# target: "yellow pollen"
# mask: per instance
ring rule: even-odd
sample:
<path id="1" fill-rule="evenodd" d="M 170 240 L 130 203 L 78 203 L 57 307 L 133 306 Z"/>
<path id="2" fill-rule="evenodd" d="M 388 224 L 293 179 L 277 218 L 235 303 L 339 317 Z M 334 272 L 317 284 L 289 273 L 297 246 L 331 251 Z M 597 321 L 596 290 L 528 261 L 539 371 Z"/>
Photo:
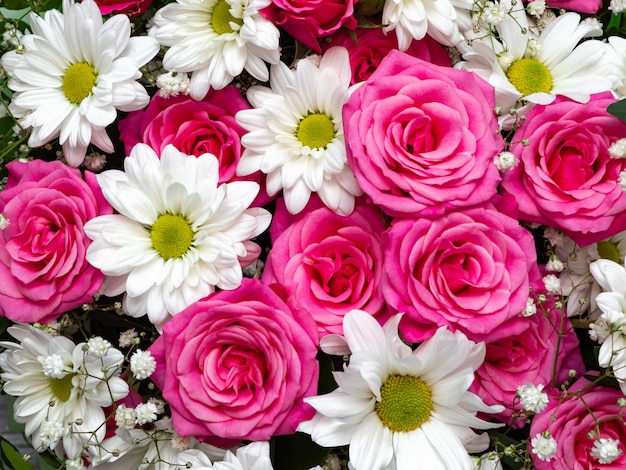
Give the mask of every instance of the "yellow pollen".
<path id="1" fill-rule="evenodd" d="M 80 62 L 71 65 L 65 72 L 63 79 L 62 89 L 65 96 L 72 104 L 78 105 L 87 97 L 91 94 L 96 82 L 97 76 L 94 68 L 89 64 L 84 62 Z"/>
<path id="2" fill-rule="evenodd" d="M 225 0 L 220 0 L 212 11 L 211 22 L 213 29 L 218 35 L 226 34 L 234 32 L 234 31 L 230 24 L 232 22 L 240 26 L 240 28 L 243 24 L 243 19 L 234 17 L 229 11 L 231 7 L 229 3 Z"/>
<path id="3" fill-rule="evenodd" d="M 417 377 L 411 376 L 391 375 L 383 384 L 381 388 L 381 401 L 376 403 L 375 410 L 382 423 L 393 432 L 408 432 L 418 428 L 429 419 L 432 409 L 432 391 L 424 382 Z"/>
<path id="4" fill-rule="evenodd" d="M 597 244 L 597 248 L 599 256 L 603 259 L 611 260 L 617 263 L 620 263 L 620 254 L 617 248 L 616 244 L 609 241 L 602 241 Z"/>
<path id="5" fill-rule="evenodd" d="M 523 96 L 527 96 L 539 92 L 550 93 L 552 89 L 553 83 L 551 74 L 548 68 L 536 59 L 528 58 L 522 58 L 513 62 L 506 73 L 508 79 Z"/>
<path id="6" fill-rule="evenodd" d="M 335 128 L 333 123 L 329 117 L 325 114 L 319 113 L 315 113 L 307 116 L 300 121 L 296 135 L 299 141 L 305 146 L 307 146 L 312 149 L 319 148 L 324 148 L 332 141 L 335 136 Z"/>
<path id="7" fill-rule="evenodd" d="M 50 387 L 54 395 L 59 401 L 63 402 L 67 402 L 71 395 L 72 387 L 73 389 L 72 380 L 75 374 L 68 374 L 61 378 L 50 378 L 48 379 Z"/>
<path id="8" fill-rule="evenodd" d="M 154 248 L 164 259 L 177 258 L 182 257 L 189 249 L 192 245 L 194 232 L 187 220 L 182 215 L 162 214 L 158 218 L 150 230 L 150 236 Z"/>

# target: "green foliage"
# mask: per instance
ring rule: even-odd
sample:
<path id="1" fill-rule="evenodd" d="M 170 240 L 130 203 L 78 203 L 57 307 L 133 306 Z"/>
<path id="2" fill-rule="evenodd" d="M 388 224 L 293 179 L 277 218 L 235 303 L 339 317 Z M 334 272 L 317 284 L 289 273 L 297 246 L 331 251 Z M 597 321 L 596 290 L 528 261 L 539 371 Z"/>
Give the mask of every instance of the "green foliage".
<path id="1" fill-rule="evenodd" d="M 607 111 L 611 114 L 625 121 L 626 121 L 626 100 L 620 100 L 608 106 Z"/>
<path id="2" fill-rule="evenodd" d="M 34 470 L 34 467 L 25 461 L 24 460 L 22 455 L 9 441 L 2 437 L 0 437 L 0 469 L 27 470 Z"/>

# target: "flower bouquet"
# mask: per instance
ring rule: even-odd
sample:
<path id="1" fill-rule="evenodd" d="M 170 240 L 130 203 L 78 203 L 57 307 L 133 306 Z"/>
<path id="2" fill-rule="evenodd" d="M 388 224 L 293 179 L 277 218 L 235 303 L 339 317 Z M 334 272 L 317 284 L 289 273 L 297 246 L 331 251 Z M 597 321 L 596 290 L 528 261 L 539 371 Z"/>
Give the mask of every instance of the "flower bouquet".
<path id="1" fill-rule="evenodd" d="M 0 94 L 0 379 L 12 425 L 33 448 L 24 454 L 0 436 L 0 468 L 270 470 L 514 470 L 625 469 L 626 463 L 626 131 L 626 24 L 624 0 L 499 0 L 5 0 L 0 8 L 2 26 Z"/>

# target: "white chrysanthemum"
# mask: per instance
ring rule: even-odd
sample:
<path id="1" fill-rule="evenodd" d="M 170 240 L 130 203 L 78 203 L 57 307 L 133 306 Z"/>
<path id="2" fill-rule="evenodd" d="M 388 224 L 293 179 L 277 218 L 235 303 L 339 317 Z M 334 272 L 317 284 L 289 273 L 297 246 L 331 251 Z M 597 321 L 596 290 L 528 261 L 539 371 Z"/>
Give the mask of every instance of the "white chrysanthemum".
<path id="1" fill-rule="evenodd" d="M 39 147 L 58 137 L 63 147 L 64 155 L 70 165 L 79 166 L 84 159 L 88 145 L 93 144 L 106 152 L 113 152 L 113 145 L 104 128 L 116 119 L 116 110 L 131 111 L 143 108 L 150 100 L 145 90 L 136 80 L 142 76 L 138 70 L 158 52 L 158 43 L 150 37 L 130 37 L 130 20 L 124 15 L 116 15 L 104 22 L 97 5 L 91 0 L 75 3 L 63 0 L 63 13 L 53 9 L 46 11 L 43 18 L 31 12 L 30 23 L 33 32 L 21 38 L 26 51 L 22 55 L 13 50 L 2 56 L 2 65 L 10 76 L 9 87 L 15 91 L 9 107 L 24 128 L 31 128 L 28 146 Z"/>
<path id="2" fill-rule="evenodd" d="M 382 16 L 382 21 L 385 26 L 383 32 L 395 30 L 398 40 L 399 49 L 403 51 L 407 50 L 413 40 L 420 40 L 428 34 L 443 45 L 453 46 L 460 42 L 462 38 L 461 32 L 473 28 L 469 12 L 475 6 L 471 0 L 385 0 Z"/>
<path id="3" fill-rule="evenodd" d="M 91 354 L 86 343 L 75 345 L 70 339 L 60 336 L 52 336 L 29 325 L 15 325 L 8 329 L 9 333 L 20 342 L 0 342 L 0 346 L 7 349 L 0 354 L 0 378 L 5 381 L 4 390 L 7 394 L 17 397 L 14 410 L 16 422 L 25 423 L 25 434 L 31 438 L 33 447 L 40 452 L 51 446 L 61 456 L 64 452 L 70 459 L 80 455 L 84 444 L 93 445 L 102 441 L 105 436 L 105 414 L 102 407 L 106 407 L 126 396 L 129 390 L 126 382 L 119 377 L 124 356 L 121 352 L 110 347 L 104 355 Z M 58 358 L 62 358 L 62 374 L 57 370 Z"/>
<path id="4" fill-rule="evenodd" d="M 275 64 L 280 61 L 279 30 L 258 12 L 270 4 L 270 0 L 179 0 L 160 9 L 154 17 L 155 24 L 148 33 L 158 40 L 160 44 L 170 47 L 165 54 L 162 64 L 166 70 L 176 72 L 192 72 L 190 84 L 190 95 L 197 100 L 204 99 L 210 87 L 221 89 L 230 83 L 233 78 L 241 73 L 244 69 L 260 81 L 268 81 L 268 72 L 266 63 Z"/>
<path id="5" fill-rule="evenodd" d="M 581 22 L 579 14 L 571 12 L 560 15 L 539 33 L 530 25 L 523 8 L 511 12 L 496 28 L 500 36 L 500 40 L 492 37 L 477 39 L 459 46 L 465 60 L 458 63 L 455 67 L 474 72 L 487 81 L 496 89 L 496 105 L 506 111 L 519 107 L 518 100 L 529 103 L 547 104 L 553 101 L 556 95 L 563 95 L 580 102 L 586 102 L 591 94 L 609 90 L 612 86 L 610 76 L 614 66 L 604 59 L 609 47 L 599 40 L 586 40 L 580 43 L 581 39 L 597 33 L 592 24 Z"/>
<path id="6" fill-rule="evenodd" d="M 249 240 L 263 232 L 271 222 L 271 214 L 262 208 L 248 208 L 260 190 L 256 182 L 241 181 L 218 185 L 219 165 L 217 158 L 209 153 L 198 157 L 184 155 L 171 145 L 164 148 L 160 159 L 148 145 L 137 144 L 124 164 L 125 171 L 109 170 L 97 175 L 104 196 L 119 213 L 97 217 L 87 222 L 85 232 L 92 240 L 86 256 L 90 263 L 116 279 L 111 284 L 109 295 L 126 291 L 123 308 L 129 315 L 137 317 L 147 313 L 151 322 L 159 327 L 173 315 L 214 291 L 216 286 L 223 289 L 234 289 L 242 283 L 242 263 L 248 263 L 259 254 L 260 248 Z"/>
<path id="7" fill-rule="evenodd" d="M 591 263 L 590 270 L 594 278 L 604 291 L 596 296 L 595 300 L 598 307 L 602 312 L 598 323 L 610 325 L 610 329 L 605 327 L 609 336 L 597 339 L 604 339 L 598 353 L 598 361 L 600 366 L 604 368 L 611 368 L 613 373 L 619 384 L 622 391 L 626 394 L 626 270 L 624 266 L 607 259 L 601 259 Z M 601 328 L 594 333 L 599 336 Z"/>
<path id="8" fill-rule="evenodd" d="M 266 189 L 269 195 L 277 194 L 282 188 L 287 209 L 293 214 L 300 212 L 309 200 L 311 193 L 316 192 L 327 206 L 339 214 L 349 215 L 354 207 L 354 196 L 362 193 L 347 163 L 342 121 L 342 109 L 348 98 L 348 90 L 351 74 L 347 50 L 341 47 L 335 47 L 328 50 L 317 64 L 317 57 L 309 57 L 299 61 L 296 70 L 289 69 L 283 62 L 271 67 L 270 88 L 256 85 L 247 90 L 247 98 L 256 109 L 242 110 L 236 114 L 237 122 L 249 132 L 242 137 L 242 144 L 245 148 L 237 169 L 237 175 L 248 175 L 260 170 L 267 175 Z"/>
<path id="9" fill-rule="evenodd" d="M 477 412 L 493 412 L 503 410 L 500 406 L 488 407 L 474 394 L 467 391 L 474 379 L 474 371 L 482 364 L 485 354 L 485 343 L 474 343 L 459 332 L 453 333 L 443 327 L 413 351 L 398 337 L 398 325 L 402 315 L 396 315 L 382 328 L 370 314 L 354 309 L 345 316 L 343 325 L 346 343 L 351 352 L 349 365 L 335 375 L 339 388 L 329 394 L 305 399 L 317 412 L 313 418 L 300 424 L 298 430 L 311 434 L 312 439 L 322 446 L 331 447 L 349 445 L 350 463 L 355 470 L 390 470 L 414 468 L 416 454 L 420 460 L 420 466 L 433 470 L 474 470 L 474 465 L 468 453 L 487 449 L 489 440 L 487 434 L 477 435 L 469 428 L 484 429 L 501 426 L 486 422 L 476 417 Z"/>

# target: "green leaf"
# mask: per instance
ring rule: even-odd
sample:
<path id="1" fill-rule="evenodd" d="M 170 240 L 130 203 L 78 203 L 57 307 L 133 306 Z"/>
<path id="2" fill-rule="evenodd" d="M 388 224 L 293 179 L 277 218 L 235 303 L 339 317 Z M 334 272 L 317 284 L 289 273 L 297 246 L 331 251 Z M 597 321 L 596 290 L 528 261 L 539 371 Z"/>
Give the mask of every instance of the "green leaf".
<path id="1" fill-rule="evenodd" d="M 50 452 L 46 452 L 39 455 L 39 470 L 56 470 L 62 467 L 63 464 Z"/>
<path id="2" fill-rule="evenodd" d="M 15 421 L 14 416 L 13 409 L 16 398 L 7 394 L 7 413 L 8 427 L 10 431 L 17 433 L 21 433 L 25 430 L 25 425 Z"/>
<path id="3" fill-rule="evenodd" d="M 4 438 L 0 438 L 0 455 L 4 463 L 14 470 L 34 470 L 34 467 L 28 463 L 24 461 L 22 454 L 8 441 Z"/>
<path id="4" fill-rule="evenodd" d="M 273 465 L 275 470 L 307 470 L 322 463 L 330 451 L 330 449 L 319 446 L 313 442 L 308 434 L 298 433 L 290 435 L 273 437 L 270 442 Z"/>
<path id="5" fill-rule="evenodd" d="M 25 0 L 3 0 L 3 8 L 2 10 L 4 15 L 4 10 L 21 10 L 30 9 L 30 5 L 29 1 Z M 6 15 L 5 16 L 11 17 L 12 16 Z"/>
<path id="6" fill-rule="evenodd" d="M 611 114 L 625 121 L 626 121 L 626 100 L 620 100 L 608 106 L 607 111 Z"/>

